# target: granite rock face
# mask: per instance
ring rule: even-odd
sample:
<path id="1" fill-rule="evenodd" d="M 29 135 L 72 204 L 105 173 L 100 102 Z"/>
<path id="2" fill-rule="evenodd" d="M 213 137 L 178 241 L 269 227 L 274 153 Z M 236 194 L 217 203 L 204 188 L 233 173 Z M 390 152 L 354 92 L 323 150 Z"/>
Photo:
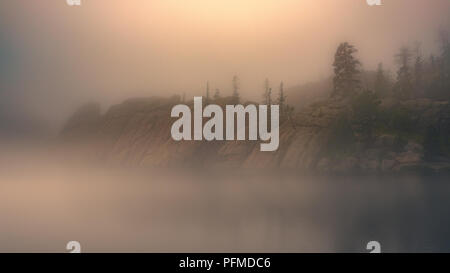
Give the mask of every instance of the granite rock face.
<path id="1" fill-rule="evenodd" d="M 424 161 L 424 147 L 417 141 L 409 140 L 403 145 L 402 149 L 398 149 L 395 136 L 390 134 L 378 134 L 370 147 L 355 144 L 351 153 L 334 154 L 328 150 L 328 142 L 335 137 L 332 128 L 338 116 L 348 109 L 346 101 L 327 100 L 304 108 L 290 119 L 282 120 L 280 127 L 280 144 L 278 150 L 273 152 L 260 152 L 260 141 L 173 141 L 170 132 L 172 124 L 176 119 L 170 117 L 171 107 L 181 102 L 179 97 L 165 98 L 149 98 L 131 99 L 111 107 L 105 114 L 100 115 L 100 108 L 92 104 L 81 108 L 68 121 L 61 134 L 61 139 L 66 140 L 78 141 L 78 145 L 90 146 L 88 155 L 107 164 L 130 166 L 167 167 L 247 168 L 254 169 L 287 169 L 317 172 L 346 172 L 351 171 L 374 172 L 387 172 L 417 169 L 434 171 L 448 169 L 450 165 L 446 159 L 436 164 Z M 448 102 L 436 103 L 424 100 L 405 101 L 404 105 L 414 110 L 417 126 L 425 127 L 431 122 L 445 122 L 446 114 L 449 108 Z"/>

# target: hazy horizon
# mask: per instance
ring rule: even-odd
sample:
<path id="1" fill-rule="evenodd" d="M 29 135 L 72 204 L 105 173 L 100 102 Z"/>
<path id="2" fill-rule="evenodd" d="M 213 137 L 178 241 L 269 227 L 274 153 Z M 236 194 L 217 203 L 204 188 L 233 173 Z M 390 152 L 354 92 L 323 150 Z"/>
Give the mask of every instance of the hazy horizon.
<path id="1" fill-rule="evenodd" d="M 343 41 L 349 41 L 359 49 L 359 57 L 365 70 L 374 70 L 380 61 L 389 69 L 394 70 L 393 56 L 400 46 L 421 42 L 424 56 L 438 52 L 436 33 L 439 26 L 449 26 L 450 2 L 446 0 L 421 1 L 417 0 L 385 0 L 381 7 L 369 7 L 365 0 L 339 1 L 326 0 L 316 1 L 281 0 L 253 1 L 222 0 L 160 1 L 124 1 L 112 0 L 107 2 L 83 0 L 80 7 L 67 6 L 66 1 L 8 1 L 0 2 L 0 97 L 2 104 L 0 115 L 38 120 L 58 127 L 80 104 L 90 101 L 98 101 L 104 107 L 130 97 L 179 94 L 186 92 L 187 96 L 204 93 L 206 81 L 210 82 L 212 93 L 218 87 L 222 94 L 231 94 L 231 78 L 236 73 L 241 79 L 241 96 L 259 100 L 265 77 L 269 78 L 275 87 L 282 80 L 287 88 L 327 77 L 333 72 L 331 66 L 336 46 Z"/>

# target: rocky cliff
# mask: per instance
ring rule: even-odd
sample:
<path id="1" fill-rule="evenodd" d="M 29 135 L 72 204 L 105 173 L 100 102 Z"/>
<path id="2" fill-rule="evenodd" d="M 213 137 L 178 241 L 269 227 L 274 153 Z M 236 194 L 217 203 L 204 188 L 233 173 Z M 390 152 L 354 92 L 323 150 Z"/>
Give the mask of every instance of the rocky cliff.
<path id="1" fill-rule="evenodd" d="M 400 138 L 398 133 L 387 130 L 378 130 L 368 142 L 361 141 L 358 135 L 350 140 L 340 143 L 335 141 L 339 130 L 336 126 L 338 119 L 348 112 L 349 104 L 346 100 L 326 100 L 304 108 L 289 119 L 285 117 L 280 126 L 280 146 L 276 152 L 261 152 L 259 142 L 255 141 L 175 141 L 171 138 L 170 129 L 175 119 L 170 117 L 171 107 L 180 102 L 179 97 L 165 98 L 152 98 L 131 99 L 111 107 L 104 115 L 100 115 L 98 106 L 91 104 L 80 108 L 66 124 L 61 134 L 63 142 L 87 147 L 88 155 L 106 163 L 129 166 L 168 167 L 180 166 L 229 167 L 265 169 L 276 168 L 306 171 L 335 172 L 357 171 L 370 172 L 384 172 L 408 170 L 419 170 L 429 172 L 450 171 L 449 159 L 443 155 L 437 160 L 425 160 L 424 140 L 414 135 Z M 436 102 L 428 100 L 412 100 L 393 105 L 390 101 L 383 101 L 380 106 L 381 111 L 402 107 L 408 110 L 416 129 L 425 132 L 428 124 L 438 124 L 445 129 L 450 123 L 450 112 L 448 102 Z M 354 126 L 350 124 L 349 130 Z M 338 149 L 332 148 L 337 145 Z"/>

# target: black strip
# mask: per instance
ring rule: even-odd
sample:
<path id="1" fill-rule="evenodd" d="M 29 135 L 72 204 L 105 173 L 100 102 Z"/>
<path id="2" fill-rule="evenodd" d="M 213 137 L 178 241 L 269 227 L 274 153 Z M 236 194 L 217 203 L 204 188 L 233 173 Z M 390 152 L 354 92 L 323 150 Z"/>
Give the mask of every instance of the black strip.
<path id="1" fill-rule="evenodd" d="M 60 272 L 68 270 L 82 272 L 97 270 L 102 273 L 111 270 L 117 271 L 132 272 L 138 271 L 143 272 L 314 272 L 322 270 L 343 270 L 363 272 L 368 271 L 384 272 L 388 269 L 398 268 L 403 270 L 420 266 L 433 266 L 445 265 L 449 257 L 445 254 L 332 254 L 258 254 L 254 253 L 242 254 L 223 253 L 219 254 L 191 254 L 187 253 L 165 254 L 92 254 L 83 253 L 79 254 L 68 254 L 0 254 L 0 262 L 3 268 L 8 268 L 8 265 L 16 270 L 54 270 Z M 206 264 L 206 260 L 213 261 L 211 268 Z M 191 261 L 188 266 L 182 261 Z"/>

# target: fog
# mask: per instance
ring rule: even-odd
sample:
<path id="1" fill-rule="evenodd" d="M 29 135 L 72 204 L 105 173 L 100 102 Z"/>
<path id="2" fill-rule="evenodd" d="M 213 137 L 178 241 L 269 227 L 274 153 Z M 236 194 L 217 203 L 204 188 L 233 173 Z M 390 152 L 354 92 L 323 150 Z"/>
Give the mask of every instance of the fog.
<path id="1" fill-rule="evenodd" d="M 99 1 L 84 0 L 79 7 L 68 6 L 65 1 L 44 0 L 24 1 L 5 0 L 0 3 L 0 96 L 2 104 L 2 123 L 13 123 L 19 120 L 36 120 L 56 130 L 76 107 L 87 101 L 99 101 L 105 107 L 129 97 L 185 93 L 189 96 L 203 93 L 208 79 L 213 90 L 219 88 L 223 94 L 231 93 L 231 78 L 236 73 L 241 79 L 241 93 L 244 98 L 259 100 L 264 79 L 268 77 L 274 83 L 283 80 L 287 87 L 318 80 L 331 74 L 331 67 L 334 51 L 339 42 L 349 41 L 357 46 L 364 70 L 372 70 L 379 61 L 392 68 L 394 52 L 402 45 L 421 40 L 424 56 L 437 51 L 435 40 L 437 27 L 449 25 L 450 3 L 446 0 L 409 0 L 383 1 L 383 7 L 369 7 L 364 0 L 339 1 L 331 0 L 290 0 L 240 1 L 236 0 L 146 1 L 141 0 L 123 1 L 119 0 Z"/>
<path id="2" fill-rule="evenodd" d="M 81 242 L 81 252 L 314 252 L 367 252 L 366 243 L 373 240 L 381 242 L 383 252 L 414 252 L 449 251 L 448 236 L 449 223 L 448 177 L 423 177 L 403 175 L 367 176 L 310 176 L 297 173 L 234 171 L 141 169 L 112 168 L 80 160 L 67 150 L 61 150 L 42 145 L 1 143 L 0 166 L 0 252 L 66 252 L 66 243 L 73 240 Z"/>

